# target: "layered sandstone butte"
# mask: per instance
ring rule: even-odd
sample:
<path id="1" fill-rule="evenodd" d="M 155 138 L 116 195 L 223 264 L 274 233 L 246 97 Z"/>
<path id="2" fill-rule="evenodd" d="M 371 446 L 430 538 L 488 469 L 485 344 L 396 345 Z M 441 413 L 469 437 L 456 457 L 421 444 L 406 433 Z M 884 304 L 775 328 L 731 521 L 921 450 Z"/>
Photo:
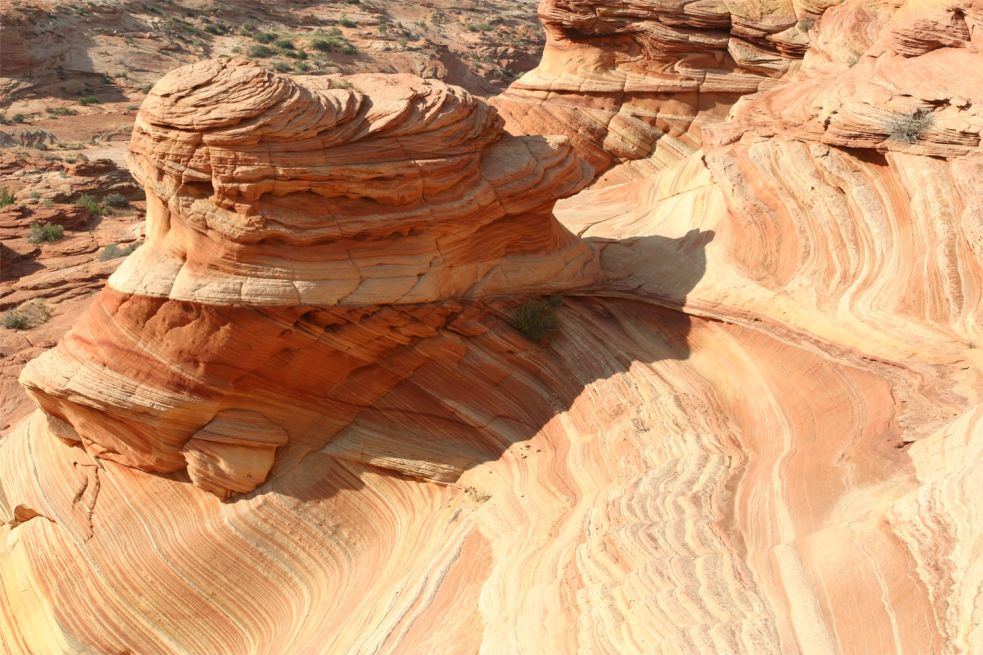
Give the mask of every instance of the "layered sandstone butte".
<path id="1" fill-rule="evenodd" d="M 56 349 L 29 364 L 21 381 L 48 414 L 64 422 L 62 436 L 97 456 L 156 473 L 186 470 L 194 483 L 223 497 L 250 491 L 265 480 L 280 447 L 315 448 L 432 355 L 410 345 L 460 318 L 464 302 L 505 294 L 549 293 L 591 283 L 597 266 L 593 252 L 551 217 L 555 198 L 580 190 L 592 173 L 559 138 L 506 136 L 496 112 L 460 89 L 408 76 L 351 76 L 342 84 L 322 78 L 294 81 L 241 61 L 215 60 L 176 70 L 157 85 L 138 115 L 131 147 L 132 171 L 148 192 L 147 241 L 121 266 L 81 320 Z"/>
<path id="2" fill-rule="evenodd" d="M 740 98 L 728 119 L 700 129 L 700 149 L 673 162 L 651 158 L 652 174 L 623 185 L 590 188 L 564 200 L 591 175 L 559 140 L 505 135 L 494 112 L 458 90 L 405 77 L 354 77 L 349 88 L 274 76 L 240 62 L 205 62 L 165 79 L 142 111 L 133 139 L 133 167 L 148 191 L 148 242 L 128 260 L 57 349 L 28 366 L 22 379 L 40 405 L 1 445 L 0 643 L 12 653 L 975 653 L 983 651 L 983 523 L 978 500 L 983 492 L 983 364 L 979 318 L 983 307 L 981 98 L 983 6 L 971 0 L 884 2 L 848 0 L 818 15 L 803 63 Z M 535 345 L 510 326 L 511 310 L 528 296 L 552 293 L 560 328 L 554 339 Z M 788 21 L 785 3 L 746 3 L 760 25 Z M 645 7 L 661 26 L 681 24 L 671 1 Z M 569 3 L 586 15 L 611 16 L 605 3 Z M 710 16 L 714 1 L 677 4 Z"/>
<path id="3" fill-rule="evenodd" d="M 570 136 L 578 152 L 601 172 L 620 162 L 645 159 L 647 173 L 695 152 L 700 146 L 702 126 L 724 119 L 731 105 L 741 97 L 766 88 L 798 66 L 809 45 L 815 19 L 841 0 L 740 0 L 661 0 L 657 2 L 633 2 L 566 0 L 541 0 L 539 10 L 548 39 L 540 66 L 525 75 L 494 101 L 514 133 L 556 133 Z"/>

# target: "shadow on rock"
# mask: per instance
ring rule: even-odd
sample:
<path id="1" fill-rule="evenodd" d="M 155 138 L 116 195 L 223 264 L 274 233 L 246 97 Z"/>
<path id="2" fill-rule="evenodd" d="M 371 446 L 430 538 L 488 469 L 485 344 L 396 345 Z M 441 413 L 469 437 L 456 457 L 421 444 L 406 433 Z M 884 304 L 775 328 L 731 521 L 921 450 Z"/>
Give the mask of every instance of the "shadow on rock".
<path id="1" fill-rule="evenodd" d="M 449 328 L 413 347 L 443 354 L 431 358 L 364 409 L 319 450 L 319 456 L 293 459 L 288 455 L 274 470 L 271 482 L 253 493 L 260 494 L 270 489 L 309 501 L 325 490 L 321 475 L 334 477 L 347 488 L 358 478 L 353 472 L 368 466 L 408 478 L 454 484 L 466 469 L 499 458 L 506 450 L 537 435 L 547 423 L 567 411 L 590 384 L 625 373 L 636 363 L 650 364 L 666 360 L 684 360 L 690 357 L 689 336 L 693 319 L 672 307 L 681 307 L 706 270 L 706 247 L 714 238 L 714 232 L 694 230 L 679 239 L 651 235 L 622 241 L 594 241 L 601 254 L 606 278 L 601 286 L 564 297 L 556 313 L 560 327 L 555 338 L 540 346 L 531 342 L 509 325 L 510 315 L 521 299 L 493 303 L 484 308 L 474 324 L 463 326 L 466 337 Z"/>

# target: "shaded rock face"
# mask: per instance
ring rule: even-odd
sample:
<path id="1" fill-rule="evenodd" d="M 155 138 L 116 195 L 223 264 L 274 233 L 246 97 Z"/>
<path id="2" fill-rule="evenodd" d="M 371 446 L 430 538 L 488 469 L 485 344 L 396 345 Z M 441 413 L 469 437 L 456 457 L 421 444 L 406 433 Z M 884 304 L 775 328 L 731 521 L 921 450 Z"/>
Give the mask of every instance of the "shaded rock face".
<path id="1" fill-rule="evenodd" d="M 41 407 L 1 442 L 0 639 L 9 652 L 271 653 L 975 653 L 983 651 L 981 578 L 983 401 L 980 147 L 974 143 L 975 94 L 947 104 L 936 99 L 983 69 L 975 39 L 979 2 L 848 0 L 817 18 L 803 63 L 730 107 L 731 118 L 701 132 L 699 149 L 629 183 L 588 188 L 555 204 L 555 218 L 589 247 L 597 277 L 544 277 L 523 291 L 565 290 L 555 304 L 560 329 L 551 342 L 535 346 L 507 324 L 518 299 L 497 295 L 491 282 L 416 303 L 397 282 L 384 301 L 285 302 L 277 280 L 297 278 L 321 294 L 333 281 L 265 235 L 277 224 L 308 230 L 311 205 L 288 215 L 269 185 L 321 184 L 326 176 L 304 140 L 265 149 L 263 165 L 256 147 L 278 115 L 222 92 L 241 118 L 219 129 L 222 147 L 205 148 L 213 103 L 201 102 L 201 124 L 149 106 L 134 141 L 134 165 L 153 199 L 149 256 L 107 288 L 53 354 L 32 362 L 23 377 Z M 326 92 L 226 63 L 208 63 L 215 76 L 247 74 L 242 90 L 271 79 L 269 96 L 290 99 L 357 92 L 376 102 L 366 83 Z M 909 139 L 874 130 L 878 99 L 931 111 L 931 123 Z M 383 197 L 371 181 L 383 158 L 366 149 L 369 175 L 347 185 L 355 197 Z M 512 138 L 477 136 L 497 124 L 486 116 L 476 122 L 476 153 Z M 568 12 L 612 18 L 601 3 L 568 3 Z M 431 132 L 446 124 L 439 111 L 404 111 L 386 116 L 422 115 Z M 654 13 L 663 25 L 678 23 L 676 4 L 663 1 Z M 210 86 L 173 84 L 175 106 Z M 344 226 L 362 214 L 336 201 L 328 205 Z M 569 240 L 538 252 L 544 263 L 567 251 Z M 178 270 L 156 289 L 146 269 Z M 218 177 L 230 160 L 243 161 L 241 174 Z M 683 10 L 712 12 L 714 2 L 691 2 Z M 756 21 L 785 5 L 760 3 Z M 354 300 L 383 296 L 355 287 Z M 399 281 L 387 257 L 382 278 Z M 490 223 L 497 230 L 516 220 L 508 215 Z M 629 2 L 618 11 L 655 11 Z M 319 234 L 305 243 L 328 247 Z"/>
<path id="2" fill-rule="evenodd" d="M 244 61 L 215 60 L 176 70 L 157 85 L 138 115 L 131 148 L 133 174 L 147 188 L 147 241 L 111 276 L 110 283 L 59 346 L 25 367 L 21 381 L 45 411 L 71 425 L 88 452 L 149 472 L 187 471 L 194 483 L 223 497 L 252 490 L 266 479 L 277 449 L 293 440 L 295 447 L 317 448 L 414 369 L 436 355 L 413 345 L 458 320 L 475 301 L 508 293 L 550 293 L 591 284 L 598 268 L 594 252 L 551 217 L 555 199 L 579 191 L 592 174 L 561 138 L 508 136 L 494 110 L 460 89 L 408 76 L 353 76 L 343 89 L 331 89 L 324 80 L 280 78 Z"/>
<path id="3" fill-rule="evenodd" d="M 838 4 L 838 0 L 798 3 L 791 0 L 703 0 L 675 0 L 633 3 L 568 0 L 541 0 L 539 10 L 548 38 L 541 65 L 521 78 L 493 102 L 506 119 L 509 130 L 518 133 L 553 133 L 569 135 L 579 153 L 601 173 L 619 162 L 652 157 L 655 169 L 694 152 L 700 145 L 700 127 L 722 120 L 737 98 L 762 89 L 797 66 L 810 44 L 810 28 L 826 8 Z"/>

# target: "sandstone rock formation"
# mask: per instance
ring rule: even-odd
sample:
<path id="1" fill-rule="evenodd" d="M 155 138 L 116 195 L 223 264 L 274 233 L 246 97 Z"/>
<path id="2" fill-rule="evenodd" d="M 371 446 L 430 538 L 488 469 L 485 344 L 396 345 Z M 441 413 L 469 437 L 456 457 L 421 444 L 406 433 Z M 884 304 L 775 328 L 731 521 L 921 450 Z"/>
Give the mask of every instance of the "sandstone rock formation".
<path id="1" fill-rule="evenodd" d="M 976 0 L 846 1 L 830 9 L 813 2 L 812 45 L 800 65 L 766 74 L 768 88 L 741 97 L 728 120 L 705 125 L 700 149 L 634 169 L 634 182 L 589 188 L 571 197 L 590 175 L 561 140 L 506 135 L 494 111 L 459 90 L 409 77 L 355 76 L 349 89 L 275 76 L 238 61 L 207 62 L 177 71 L 159 85 L 141 112 L 133 138 L 133 168 L 148 192 L 148 236 L 56 349 L 28 365 L 22 378 L 40 406 L 0 444 L 0 644 L 14 653 L 975 653 L 983 650 L 981 539 L 983 364 L 979 352 L 983 270 L 980 232 L 979 37 L 983 8 Z M 528 295 L 557 292 L 560 331 L 547 345 L 532 344 L 510 325 L 511 310 Z M 648 35 L 689 20 L 720 21 L 716 2 L 665 3 L 646 8 Z M 604 2 L 555 3 L 586 29 L 608 21 Z M 786 3 L 739 3 L 760 27 L 788 22 Z M 581 116 L 561 93 L 540 106 Z"/>
<path id="2" fill-rule="evenodd" d="M 601 172 L 619 162 L 648 158 L 648 173 L 698 150 L 702 126 L 722 120 L 732 104 L 742 96 L 761 90 L 796 68 L 809 45 L 815 19 L 840 0 L 744 0 L 736 3 L 723 0 L 671 0 L 643 3 L 567 0 L 542 0 L 539 11 L 547 34 L 547 44 L 540 66 L 522 77 L 494 102 L 514 133 L 556 133 L 570 136 L 578 152 Z"/>
<path id="3" fill-rule="evenodd" d="M 547 293 L 591 284 L 597 269 L 593 252 L 552 218 L 554 199 L 580 190 L 592 174 L 560 139 L 506 136 L 494 111 L 462 90 L 408 76 L 351 76 L 343 89 L 321 78 L 290 80 L 240 60 L 212 60 L 174 71 L 157 85 L 138 115 L 131 148 L 133 173 L 147 190 L 147 241 L 113 274 L 109 285 L 58 347 L 29 364 L 21 380 L 45 411 L 71 426 L 61 433 L 95 455 L 147 471 L 187 471 L 194 483 L 223 497 L 250 491 L 265 480 L 280 446 L 319 447 L 334 434 L 325 421 L 340 427 L 432 355 L 406 346 L 461 318 L 462 302 L 506 294 Z M 296 405 L 305 396 L 315 404 L 308 409 Z"/>

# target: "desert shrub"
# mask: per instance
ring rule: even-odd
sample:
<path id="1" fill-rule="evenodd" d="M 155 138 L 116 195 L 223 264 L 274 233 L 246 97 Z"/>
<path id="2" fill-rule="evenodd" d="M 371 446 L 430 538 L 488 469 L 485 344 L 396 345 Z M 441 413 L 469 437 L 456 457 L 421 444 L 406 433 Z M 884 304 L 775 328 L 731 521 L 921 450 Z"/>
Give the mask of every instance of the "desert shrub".
<path id="1" fill-rule="evenodd" d="M 275 41 L 274 45 L 278 48 L 282 50 L 294 50 L 295 46 L 292 40 L 288 39 L 279 39 Z"/>
<path id="2" fill-rule="evenodd" d="M 489 31 L 493 28 L 487 23 L 468 23 L 465 28 L 470 32 L 484 32 Z"/>
<path id="3" fill-rule="evenodd" d="M 333 78 L 329 80 L 329 87 L 333 89 L 350 89 L 354 86 L 349 82 Z"/>
<path id="4" fill-rule="evenodd" d="M 127 245 L 113 244 L 108 246 L 100 253 L 99 260 L 102 261 L 106 261 L 127 256 L 136 250 L 143 242 L 135 242 Z"/>
<path id="5" fill-rule="evenodd" d="M 539 300 L 528 300 L 517 308 L 512 314 L 509 324 L 531 341 L 541 343 L 550 337 L 559 327 L 554 304 Z"/>
<path id="6" fill-rule="evenodd" d="M 67 107 L 46 107 L 46 112 L 52 115 L 58 116 L 77 115 L 77 110 Z"/>
<path id="7" fill-rule="evenodd" d="M 273 64 L 273 68 L 276 72 L 283 73 L 287 73 L 291 71 L 291 65 L 285 62 L 277 62 Z"/>
<path id="8" fill-rule="evenodd" d="M 276 53 L 274 50 L 264 45 L 255 45 L 250 47 L 247 52 L 248 56 L 255 58 L 267 58 L 272 56 Z"/>
<path id="9" fill-rule="evenodd" d="M 23 123 L 27 120 L 25 115 L 21 113 L 17 113 L 12 118 L 13 122 L 18 123 Z"/>
<path id="10" fill-rule="evenodd" d="M 346 43 L 342 48 L 342 53 L 346 55 L 353 55 L 357 53 L 356 47 L 350 43 Z"/>
<path id="11" fill-rule="evenodd" d="M 90 194 L 82 194 L 75 200 L 74 204 L 85 208 L 93 215 L 102 215 L 108 213 L 106 206 L 98 201 L 95 197 Z"/>
<path id="12" fill-rule="evenodd" d="M 110 193 L 104 197 L 103 202 L 110 207 L 115 208 L 123 208 L 129 205 L 128 199 L 120 193 Z"/>
<path id="13" fill-rule="evenodd" d="M 802 32 L 807 32 L 812 29 L 816 21 L 812 18 L 804 18 L 795 25 L 797 29 Z"/>
<path id="14" fill-rule="evenodd" d="M 15 198 L 14 194 L 7 189 L 0 188 L 0 207 L 4 207 L 12 204 L 15 202 Z"/>
<path id="15" fill-rule="evenodd" d="M 304 61 L 302 61 L 296 64 L 296 69 L 300 72 L 307 72 L 312 69 L 311 65 Z"/>
<path id="16" fill-rule="evenodd" d="M 47 242 L 54 242 L 63 238 L 64 234 L 64 226 L 52 223 L 33 223 L 30 227 L 29 241 L 35 244 L 39 244 Z"/>
<path id="17" fill-rule="evenodd" d="M 5 328 L 16 330 L 20 330 L 28 328 L 29 324 L 28 318 L 24 315 L 16 311 L 10 311 L 5 314 L 3 320 L 3 324 Z"/>
<path id="18" fill-rule="evenodd" d="M 266 44 L 271 43 L 276 40 L 276 35 L 272 33 L 266 32 L 257 32 L 253 34 L 253 38 L 257 41 L 262 44 Z"/>
<path id="19" fill-rule="evenodd" d="M 79 98 L 79 104 L 83 106 L 87 106 L 96 104 L 100 104 L 100 100 L 96 96 L 92 95 L 84 95 Z"/>
<path id="20" fill-rule="evenodd" d="M 358 26 L 357 22 L 353 20 L 346 15 L 343 15 L 339 20 L 339 24 L 345 27 L 350 28 L 354 28 Z"/>
<path id="21" fill-rule="evenodd" d="M 30 198 L 36 203 L 40 201 L 41 197 L 41 195 L 39 191 L 32 191 L 30 194 Z"/>
<path id="22" fill-rule="evenodd" d="M 925 132 L 930 129 L 934 121 L 934 117 L 930 112 L 920 109 L 911 114 L 895 116 L 888 123 L 888 138 L 893 141 L 909 144 L 914 144 L 920 141 Z"/>
<path id="23" fill-rule="evenodd" d="M 52 314 L 52 309 L 48 304 L 39 299 L 36 299 L 25 302 L 15 309 L 5 314 L 3 318 L 3 326 L 9 329 L 19 330 L 32 328 L 42 324 L 49 320 Z"/>
<path id="24" fill-rule="evenodd" d="M 336 45 L 340 45 L 340 42 L 337 42 L 322 38 L 311 40 L 310 44 L 312 48 L 321 52 L 329 52 L 335 49 Z"/>

